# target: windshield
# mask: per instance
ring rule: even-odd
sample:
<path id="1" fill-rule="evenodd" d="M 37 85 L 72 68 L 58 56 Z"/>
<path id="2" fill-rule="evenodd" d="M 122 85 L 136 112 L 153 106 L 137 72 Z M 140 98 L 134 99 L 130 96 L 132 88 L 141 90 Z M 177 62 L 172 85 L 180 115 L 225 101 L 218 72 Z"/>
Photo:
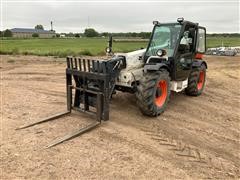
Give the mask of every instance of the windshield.
<path id="1" fill-rule="evenodd" d="M 156 54 L 157 50 L 161 49 L 165 49 L 167 53 L 166 56 L 170 57 L 173 56 L 174 51 L 177 40 L 179 37 L 181 26 L 180 24 L 164 24 L 166 25 L 155 26 L 151 42 L 150 42 L 149 46 L 145 55 L 148 56 L 156 56 Z"/>

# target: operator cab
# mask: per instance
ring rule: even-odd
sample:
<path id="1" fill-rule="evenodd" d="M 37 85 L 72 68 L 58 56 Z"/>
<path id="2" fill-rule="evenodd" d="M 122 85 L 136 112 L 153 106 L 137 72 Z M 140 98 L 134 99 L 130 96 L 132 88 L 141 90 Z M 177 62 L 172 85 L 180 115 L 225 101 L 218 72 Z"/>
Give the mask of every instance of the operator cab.
<path id="1" fill-rule="evenodd" d="M 177 23 L 159 23 L 158 21 L 154 21 L 154 26 L 150 40 L 144 56 L 144 61 L 146 65 L 149 64 L 164 63 L 168 67 L 169 67 L 171 79 L 173 80 L 180 81 L 187 79 L 189 74 L 191 70 L 194 59 L 198 59 L 202 57 L 200 56 L 205 53 L 206 49 L 206 30 L 204 27 L 200 27 L 197 23 L 193 23 L 188 21 L 184 21 L 184 18 L 179 18 Z M 144 69 L 146 69 L 151 66 L 148 66 Z"/>

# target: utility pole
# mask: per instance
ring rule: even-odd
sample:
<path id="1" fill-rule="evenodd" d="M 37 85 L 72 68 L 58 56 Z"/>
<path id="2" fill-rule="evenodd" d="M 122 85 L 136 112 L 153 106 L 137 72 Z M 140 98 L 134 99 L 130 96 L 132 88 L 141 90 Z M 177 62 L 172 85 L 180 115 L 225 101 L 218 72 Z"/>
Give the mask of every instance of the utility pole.
<path id="1" fill-rule="evenodd" d="M 53 22 L 51 20 L 51 31 L 53 31 Z"/>

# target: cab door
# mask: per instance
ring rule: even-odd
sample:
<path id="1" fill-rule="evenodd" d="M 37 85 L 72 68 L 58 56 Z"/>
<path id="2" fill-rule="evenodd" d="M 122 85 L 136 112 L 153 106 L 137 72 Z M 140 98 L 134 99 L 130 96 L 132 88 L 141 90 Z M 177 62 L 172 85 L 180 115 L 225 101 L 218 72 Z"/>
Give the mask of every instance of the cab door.
<path id="1" fill-rule="evenodd" d="M 176 58 L 175 60 L 176 74 L 175 79 L 179 81 L 186 80 L 188 77 L 192 67 L 193 57 L 195 50 L 196 36 L 197 32 L 195 28 L 191 26 L 187 26 L 189 27 L 186 27 L 182 34 L 182 35 L 180 38 L 180 42 L 178 46 L 177 51 L 175 58 Z"/>

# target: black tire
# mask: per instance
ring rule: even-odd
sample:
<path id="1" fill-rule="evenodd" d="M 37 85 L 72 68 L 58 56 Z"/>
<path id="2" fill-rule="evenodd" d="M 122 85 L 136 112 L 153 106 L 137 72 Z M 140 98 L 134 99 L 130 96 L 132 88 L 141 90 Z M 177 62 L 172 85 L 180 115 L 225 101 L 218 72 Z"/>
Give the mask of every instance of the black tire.
<path id="1" fill-rule="evenodd" d="M 170 81 L 169 72 L 164 69 L 160 69 L 162 70 L 151 72 L 147 72 L 144 76 L 142 80 L 141 80 L 136 93 L 137 100 L 137 104 L 139 108 L 144 115 L 151 116 L 157 116 L 164 112 L 164 111 L 169 100 L 171 90 L 170 89 Z M 160 97 L 163 97 L 161 103 L 161 105 L 157 105 L 157 99 L 159 100 Z M 163 89 L 161 91 L 161 87 L 160 84 L 165 84 Z"/>
<path id="2" fill-rule="evenodd" d="M 190 96 L 197 96 L 201 95 L 203 91 L 205 86 L 206 76 L 206 67 L 203 63 L 200 68 L 197 68 L 193 69 L 189 76 L 188 81 L 188 86 L 185 90 L 185 93 Z M 202 83 L 202 84 L 200 83 L 201 81 Z M 203 80 L 202 78 L 203 75 Z"/>

